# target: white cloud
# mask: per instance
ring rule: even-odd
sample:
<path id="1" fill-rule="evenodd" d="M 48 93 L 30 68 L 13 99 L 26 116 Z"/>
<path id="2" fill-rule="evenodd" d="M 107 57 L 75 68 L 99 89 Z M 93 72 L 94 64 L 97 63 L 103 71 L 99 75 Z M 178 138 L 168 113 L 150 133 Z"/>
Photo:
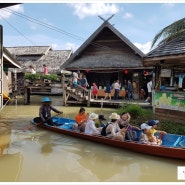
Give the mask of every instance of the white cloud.
<path id="1" fill-rule="evenodd" d="M 11 6 L 6 8 L 0 9 L 0 20 L 2 16 L 4 19 L 8 19 L 9 17 L 13 15 L 12 11 L 15 11 L 19 13 L 23 13 L 24 11 L 24 9 L 22 5 L 14 5 L 16 6 Z"/>
<path id="2" fill-rule="evenodd" d="M 145 54 L 147 54 L 150 50 L 151 46 L 151 42 L 148 42 L 144 44 L 136 43 L 133 44 L 138 48 Z"/>
<path id="3" fill-rule="evenodd" d="M 174 7 L 176 5 L 173 3 L 165 3 L 164 2 L 163 7 L 170 8 Z"/>
<path id="4" fill-rule="evenodd" d="M 91 4 L 89 3 L 78 3 L 76 4 L 70 4 L 74 9 L 74 14 L 78 16 L 81 20 L 82 19 L 88 16 L 107 15 L 110 15 L 115 14 L 119 12 L 119 10 L 118 6 L 114 4 L 102 3 Z"/>
<path id="5" fill-rule="evenodd" d="M 133 17 L 133 14 L 132 13 L 128 13 L 128 12 L 124 14 L 123 17 L 124 19 L 128 19 Z"/>

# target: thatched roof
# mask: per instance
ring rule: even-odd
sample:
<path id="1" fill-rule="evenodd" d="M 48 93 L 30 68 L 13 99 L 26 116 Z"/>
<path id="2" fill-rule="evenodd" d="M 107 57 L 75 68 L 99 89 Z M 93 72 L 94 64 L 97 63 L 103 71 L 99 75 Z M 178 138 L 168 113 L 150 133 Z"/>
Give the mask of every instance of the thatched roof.
<path id="1" fill-rule="evenodd" d="M 92 69 L 90 70 L 97 69 L 108 69 L 116 68 L 114 69 L 123 68 L 139 68 L 143 66 L 142 58 L 146 55 L 141 51 L 124 36 L 117 30 L 106 20 L 76 51 L 62 67 L 68 70 L 83 69 Z"/>
<path id="2" fill-rule="evenodd" d="M 7 47 L 7 48 L 16 58 L 21 64 L 22 68 L 22 72 L 26 72 L 29 68 L 30 65 L 33 65 L 35 68 L 37 72 L 42 73 L 43 71 L 43 64 L 46 64 L 47 68 L 48 66 L 49 73 L 60 73 L 61 68 L 59 67 L 68 59 L 72 52 L 71 50 L 51 50 L 53 49 L 49 46 L 25 46 L 23 47 Z"/>
<path id="3" fill-rule="evenodd" d="M 51 50 L 51 47 L 49 46 L 21 46 L 19 47 L 7 47 L 7 48 L 11 54 L 12 53 L 14 55 L 19 56 L 34 55 L 39 55 L 41 56 L 46 55 L 49 50 Z"/>
<path id="4" fill-rule="evenodd" d="M 185 63 L 185 34 L 182 35 L 170 41 L 159 46 L 151 51 L 144 57 L 144 61 L 145 65 L 149 65 L 156 64 L 153 62 L 158 62 L 162 61 L 164 64 L 164 61 L 172 63 L 174 62 L 176 64 L 181 63 Z"/>

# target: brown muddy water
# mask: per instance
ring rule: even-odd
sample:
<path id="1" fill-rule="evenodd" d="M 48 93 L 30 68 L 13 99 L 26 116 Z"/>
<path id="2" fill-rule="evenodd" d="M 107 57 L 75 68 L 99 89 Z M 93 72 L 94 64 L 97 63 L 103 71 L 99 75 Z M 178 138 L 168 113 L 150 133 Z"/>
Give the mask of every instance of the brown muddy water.
<path id="1" fill-rule="evenodd" d="M 16 101 L 12 100 L 0 113 L 0 182 L 178 182 L 177 177 L 177 170 L 178 166 L 185 166 L 185 161 L 164 158 L 141 154 L 96 143 L 57 133 L 35 127 L 30 130 L 30 121 L 33 117 L 37 117 L 42 96 L 35 95 L 31 97 L 31 105 L 23 105 L 21 98 Z M 61 107 L 62 101 L 60 96 L 51 96 L 52 103 L 55 107 L 64 112 L 64 117 L 73 118 L 79 109 L 79 106 L 73 106 Z M 85 107 L 87 112 L 93 112 L 100 113 L 101 111 L 100 107 L 89 108 Z M 102 112 L 107 118 L 114 109 L 107 108 L 103 108 Z"/>

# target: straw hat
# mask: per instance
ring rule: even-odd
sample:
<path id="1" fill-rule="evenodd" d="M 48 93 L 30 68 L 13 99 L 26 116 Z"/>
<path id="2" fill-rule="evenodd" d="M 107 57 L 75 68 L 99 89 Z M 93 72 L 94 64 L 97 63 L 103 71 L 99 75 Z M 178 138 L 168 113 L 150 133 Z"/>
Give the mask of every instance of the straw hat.
<path id="1" fill-rule="evenodd" d="M 117 113 L 113 113 L 108 117 L 111 119 L 112 119 L 116 120 L 120 118 L 120 117 Z"/>
<path id="2" fill-rule="evenodd" d="M 98 119 L 98 114 L 92 113 L 89 115 L 89 119 L 96 120 L 94 119 Z"/>

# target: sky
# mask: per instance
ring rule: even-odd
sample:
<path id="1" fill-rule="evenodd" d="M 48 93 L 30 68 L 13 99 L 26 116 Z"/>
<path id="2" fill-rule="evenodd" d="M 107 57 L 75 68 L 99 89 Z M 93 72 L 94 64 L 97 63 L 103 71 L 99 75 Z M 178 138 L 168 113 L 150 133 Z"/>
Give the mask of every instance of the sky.
<path id="1" fill-rule="evenodd" d="M 135 3 L 113 3 L 109 2 L 105 3 L 102 1 L 91 3 L 84 3 L 80 2 L 76 3 L 72 2 L 68 3 L 64 2 L 43 2 L 38 3 L 34 2 L 25 3 L 9 7 L 4 9 L 0 9 L 0 23 L 3 27 L 3 43 L 4 47 L 27 46 L 51 46 L 53 50 L 64 50 L 72 49 L 73 52 L 85 42 L 98 28 L 103 22 L 105 20 L 109 19 L 109 23 L 113 25 L 120 33 L 126 37 L 143 52 L 146 54 L 151 50 L 151 43 L 156 34 L 165 27 L 180 19 L 184 18 L 185 10 L 185 5 L 183 2 L 179 3 L 156 3 L 158 2 L 150 3 L 143 2 Z"/>

